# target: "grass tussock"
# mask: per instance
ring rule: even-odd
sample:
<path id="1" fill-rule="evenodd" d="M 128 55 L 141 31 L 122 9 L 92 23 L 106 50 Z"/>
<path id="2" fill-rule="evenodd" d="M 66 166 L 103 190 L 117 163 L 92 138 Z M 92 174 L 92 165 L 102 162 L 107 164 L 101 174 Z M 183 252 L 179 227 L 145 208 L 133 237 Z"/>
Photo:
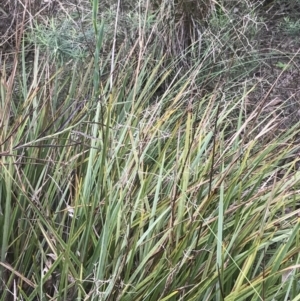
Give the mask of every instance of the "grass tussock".
<path id="1" fill-rule="evenodd" d="M 257 29 L 251 21 L 238 28 L 239 18 L 228 24 L 232 7 L 218 1 L 206 1 L 209 9 L 198 21 L 194 34 L 179 15 L 190 16 L 189 23 L 194 24 L 196 17 L 187 13 L 191 4 L 173 2 L 176 14 L 161 10 L 167 4 L 157 1 L 155 9 L 147 2 L 133 13 L 124 11 L 117 4 L 113 19 L 98 18 L 105 15 L 97 0 L 91 4 L 77 4 L 74 12 L 69 8 L 68 17 L 75 13 L 91 15 L 89 33 L 93 32 L 93 40 L 78 57 L 79 43 L 92 38 L 85 33 L 83 27 L 73 53 L 70 40 L 54 36 L 51 27 L 47 32 L 42 25 L 27 30 L 25 40 L 19 40 L 19 52 L 3 57 L 0 88 L 1 103 L 0 164 L 0 237 L 1 245 L 0 278 L 1 300 L 162 300 L 299 300 L 299 189 L 298 152 L 299 122 L 282 132 L 280 119 L 283 103 L 270 108 L 265 96 L 254 106 L 249 104 L 251 94 L 259 85 L 246 79 L 261 61 L 259 55 L 247 41 Z M 125 29 L 133 36 L 120 39 L 117 25 L 130 17 L 138 22 Z M 62 56 L 55 56 L 54 50 L 42 42 L 56 41 L 58 51 L 63 44 Z M 162 17 L 163 11 L 173 25 L 158 34 L 166 19 Z M 108 35 L 108 21 L 115 22 L 113 35 Z M 177 34 L 179 29 L 190 39 L 187 44 Z M 226 32 L 216 31 L 219 21 L 225 24 Z M 30 30 L 36 30 L 37 39 L 30 39 Z M 28 49 L 33 52 L 32 61 L 26 56 Z M 222 43 L 231 39 L 235 44 Z"/>

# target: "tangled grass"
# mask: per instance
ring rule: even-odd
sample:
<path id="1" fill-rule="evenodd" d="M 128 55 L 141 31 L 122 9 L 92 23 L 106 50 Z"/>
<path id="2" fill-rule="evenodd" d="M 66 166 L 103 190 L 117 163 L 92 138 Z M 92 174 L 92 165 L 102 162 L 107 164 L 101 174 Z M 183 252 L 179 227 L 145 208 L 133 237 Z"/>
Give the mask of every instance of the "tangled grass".
<path id="1" fill-rule="evenodd" d="M 133 35 L 121 41 L 118 36 L 119 5 L 114 13 L 114 30 L 110 36 L 98 2 L 94 0 L 91 7 L 87 4 L 74 8 L 83 14 L 88 11 L 94 36 L 84 57 L 66 56 L 72 49 L 67 39 L 61 40 L 66 50 L 61 58 L 51 56 L 54 50 L 43 48 L 54 37 L 43 29 L 35 40 L 30 39 L 34 52 L 33 61 L 26 60 L 27 43 L 20 43 L 9 72 L 3 63 L 0 91 L 1 99 L 1 167 L 0 178 L 1 300 L 219 300 L 299 300 L 299 199 L 299 142 L 299 122 L 284 131 L 280 130 L 280 105 L 270 107 L 265 97 L 249 110 L 249 97 L 258 84 L 246 79 L 261 61 L 250 40 L 258 29 L 253 16 L 241 28 L 239 19 L 228 22 L 231 12 L 222 4 L 222 16 L 217 16 L 213 9 L 200 18 L 194 32 L 189 34 L 178 15 L 191 7 L 181 7 L 175 2 L 176 13 L 172 20 L 172 11 L 163 10 L 165 3 L 157 1 L 156 12 L 147 3 L 137 8 L 133 20 L 137 20 L 128 31 Z M 80 33 L 84 42 L 86 35 L 83 29 Z M 217 31 L 218 23 L 227 25 Z M 165 25 L 166 17 L 170 19 L 169 27 Z"/>

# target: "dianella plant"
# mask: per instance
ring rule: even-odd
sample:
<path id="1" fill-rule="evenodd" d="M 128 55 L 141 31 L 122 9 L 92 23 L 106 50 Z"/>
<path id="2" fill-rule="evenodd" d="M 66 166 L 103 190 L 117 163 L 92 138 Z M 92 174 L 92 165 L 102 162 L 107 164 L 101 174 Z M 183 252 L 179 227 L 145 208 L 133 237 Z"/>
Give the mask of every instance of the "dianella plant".
<path id="1" fill-rule="evenodd" d="M 33 23 L 24 22 L 16 37 L 16 51 L 2 56 L 0 95 L 0 238 L 1 244 L 0 273 L 0 300 L 118 300 L 123 301 L 228 300 L 299 300 L 299 191 L 300 187 L 299 160 L 299 121 L 283 129 L 281 115 L 284 105 L 268 101 L 269 91 L 254 106 L 251 100 L 260 83 L 249 80 L 249 76 L 264 60 L 255 49 L 255 36 L 261 26 L 255 18 L 255 5 L 239 0 L 239 9 L 249 13 L 249 20 L 245 23 L 232 1 L 117 1 L 113 3 L 94 1 L 77 1 L 52 15 L 37 14 Z"/>

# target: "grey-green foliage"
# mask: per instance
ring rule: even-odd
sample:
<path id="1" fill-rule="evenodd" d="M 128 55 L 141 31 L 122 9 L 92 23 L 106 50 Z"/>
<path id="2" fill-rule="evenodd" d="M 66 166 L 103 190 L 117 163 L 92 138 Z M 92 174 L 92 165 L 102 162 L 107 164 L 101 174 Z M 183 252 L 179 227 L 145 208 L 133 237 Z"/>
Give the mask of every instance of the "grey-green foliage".
<path id="1" fill-rule="evenodd" d="M 51 19 L 47 25 L 41 24 L 36 23 L 35 27 L 28 36 L 28 40 L 34 43 L 42 49 L 40 50 L 46 51 L 51 57 L 65 60 L 77 58 L 82 58 L 86 56 L 88 48 L 87 47 L 88 44 L 93 42 L 93 32 L 90 30 L 88 30 L 84 33 L 72 19 L 65 18 L 64 20 L 55 19 Z"/>
<path id="2" fill-rule="evenodd" d="M 292 36 L 296 36 L 299 35 L 300 31 L 300 20 L 296 20 L 289 17 L 285 17 L 281 25 L 284 31 L 288 34 Z"/>
<path id="3" fill-rule="evenodd" d="M 27 36 L 27 40 L 33 43 L 52 58 L 58 59 L 64 61 L 71 59 L 79 59 L 86 58 L 89 53 L 93 53 L 95 48 L 95 32 L 91 20 L 90 13 L 83 18 L 76 13 L 67 16 L 63 16 L 52 18 L 46 23 L 35 22 L 35 26 Z M 117 16 L 117 9 L 107 8 L 99 12 L 99 21 L 104 21 L 104 38 L 103 51 L 105 52 L 110 49 L 112 41 L 116 38 L 118 46 L 126 40 L 135 40 L 140 26 L 143 30 L 149 32 L 154 24 L 154 18 L 151 14 L 146 19 L 144 9 L 126 10 L 119 10 Z M 117 30 L 115 36 L 115 30 L 117 24 Z"/>

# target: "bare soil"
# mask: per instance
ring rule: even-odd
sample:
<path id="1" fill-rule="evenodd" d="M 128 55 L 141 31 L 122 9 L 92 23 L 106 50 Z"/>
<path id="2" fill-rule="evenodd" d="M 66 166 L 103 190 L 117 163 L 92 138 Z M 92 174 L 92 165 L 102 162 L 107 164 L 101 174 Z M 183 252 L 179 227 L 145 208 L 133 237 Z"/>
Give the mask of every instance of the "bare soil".
<path id="1" fill-rule="evenodd" d="M 255 74 L 257 82 L 257 88 L 255 92 L 251 94 L 250 101 L 254 104 L 265 98 L 268 109 L 275 112 L 276 107 L 280 106 L 280 110 L 275 114 L 280 114 L 281 122 L 281 129 L 290 127 L 298 121 L 300 117 L 300 25 L 293 30 L 288 27 L 300 21 L 300 1 L 272 1 L 269 5 L 264 7 L 259 14 L 265 24 L 258 36 L 258 50 L 261 56 L 265 58 L 262 62 L 259 69 Z"/>

